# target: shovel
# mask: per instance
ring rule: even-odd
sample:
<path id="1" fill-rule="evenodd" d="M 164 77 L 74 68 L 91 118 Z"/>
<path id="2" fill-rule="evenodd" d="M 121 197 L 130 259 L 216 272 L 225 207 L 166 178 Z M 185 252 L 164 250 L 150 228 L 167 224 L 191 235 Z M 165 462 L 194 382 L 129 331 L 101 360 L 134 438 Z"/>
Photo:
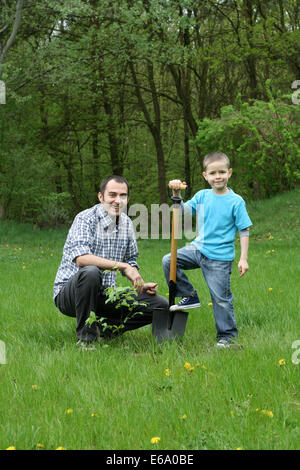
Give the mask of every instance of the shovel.
<path id="1" fill-rule="evenodd" d="M 172 340 L 184 335 L 188 314 L 188 312 L 179 310 L 170 313 L 169 309 L 156 309 L 153 311 L 152 328 L 152 334 L 159 344 L 167 340 Z M 171 246 L 171 261 L 170 268 L 169 291 L 169 307 L 175 304 L 176 290 L 177 250 L 178 230 L 179 217 L 181 209 L 180 208 L 181 196 L 171 196 L 173 203 L 172 231 Z M 186 190 L 186 184 L 182 183 L 180 189 Z"/>

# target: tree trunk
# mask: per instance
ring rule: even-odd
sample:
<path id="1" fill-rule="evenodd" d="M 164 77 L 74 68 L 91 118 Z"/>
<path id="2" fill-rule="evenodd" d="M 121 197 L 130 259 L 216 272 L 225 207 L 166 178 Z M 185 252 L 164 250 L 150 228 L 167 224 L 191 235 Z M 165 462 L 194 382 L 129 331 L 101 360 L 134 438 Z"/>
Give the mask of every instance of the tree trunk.
<path id="1" fill-rule="evenodd" d="M 9 49 L 13 44 L 15 40 L 21 21 L 22 10 L 23 6 L 23 1 L 25 0 L 18 0 L 17 3 L 16 8 L 16 12 L 13 26 L 12 31 L 8 39 L 3 47 L 1 47 L 1 41 L 0 44 L 0 78 L 1 80 L 2 72 L 2 67 L 5 62 L 7 53 Z M 5 32 L 8 27 L 8 25 L 6 25 L 2 28 L 2 32 Z"/>

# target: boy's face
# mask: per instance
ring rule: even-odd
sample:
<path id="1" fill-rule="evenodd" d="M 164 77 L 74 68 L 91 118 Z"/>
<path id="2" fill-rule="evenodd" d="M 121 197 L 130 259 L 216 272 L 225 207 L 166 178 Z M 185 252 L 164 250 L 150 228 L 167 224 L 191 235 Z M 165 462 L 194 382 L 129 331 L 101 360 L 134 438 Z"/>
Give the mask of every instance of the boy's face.
<path id="1" fill-rule="evenodd" d="M 232 172 L 231 168 L 229 169 L 225 160 L 221 159 L 216 161 L 215 161 L 208 164 L 205 171 L 203 172 L 203 176 L 212 188 L 216 194 L 225 194 L 227 191 L 227 185 L 228 181 L 231 176 Z"/>

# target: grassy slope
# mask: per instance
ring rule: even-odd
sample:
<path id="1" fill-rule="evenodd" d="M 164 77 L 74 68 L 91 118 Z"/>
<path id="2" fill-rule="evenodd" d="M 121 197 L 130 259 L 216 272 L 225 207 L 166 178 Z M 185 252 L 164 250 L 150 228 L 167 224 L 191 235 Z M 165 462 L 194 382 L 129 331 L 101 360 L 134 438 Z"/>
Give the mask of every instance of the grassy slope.
<path id="1" fill-rule="evenodd" d="M 189 274 L 201 297 L 202 307 L 190 313 L 185 336 L 181 344 L 170 344 L 159 350 L 153 345 L 150 327 L 129 333 L 92 352 L 77 351 L 75 344 L 75 322 L 57 312 L 51 298 L 53 282 L 66 234 L 65 230 L 42 231 L 12 223 L 0 223 L 0 338 L 6 345 L 7 365 L 0 365 L 0 450 L 12 445 L 19 449 L 36 449 L 39 442 L 48 450 L 62 446 L 68 449 L 235 449 L 300 449 L 300 418 L 299 367 L 292 362 L 292 342 L 300 340 L 299 293 L 300 265 L 299 243 L 300 190 L 248 205 L 253 224 L 249 260 L 250 270 L 244 278 L 239 279 L 236 261 L 232 278 L 236 314 L 243 350 L 220 351 L 214 350 L 215 330 L 209 294 L 199 270 Z M 139 242 L 143 278 L 159 281 L 159 294 L 167 295 L 167 288 L 162 274 L 161 258 L 170 248 L 169 240 L 146 240 Z M 162 439 L 156 446 L 149 443 L 154 435 Z M 183 366 L 187 361 L 195 368 L 191 372 Z M 279 366 L 279 359 L 284 359 L 286 364 Z M 172 375 L 164 375 L 167 367 Z"/>

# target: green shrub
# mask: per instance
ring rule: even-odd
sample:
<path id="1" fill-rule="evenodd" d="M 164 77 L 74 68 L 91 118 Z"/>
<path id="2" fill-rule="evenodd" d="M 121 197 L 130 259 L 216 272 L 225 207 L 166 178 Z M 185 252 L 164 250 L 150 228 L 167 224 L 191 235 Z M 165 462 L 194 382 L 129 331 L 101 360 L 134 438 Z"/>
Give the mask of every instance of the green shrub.
<path id="1" fill-rule="evenodd" d="M 299 184 L 300 176 L 300 148 L 299 144 L 300 130 L 300 118 L 299 107 L 289 103 L 282 98 L 274 99 L 270 91 L 269 82 L 267 88 L 270 102 L 256 101 L 249 103 L 242 103 L 239 98 L 236 106 L 227 106 L 222 108 L 220 119 L 213 120 L 205 119 L 199 123 L 199 128 L 195 143 L 202 148 L 203 155 L 215 151 L 225 152 L 231 160 L 231 164 L 234 170 L 231 185 L 237 187 L 238 191 L 246 197 L 253 199 L 265 198 L 294 188 Z"/>

